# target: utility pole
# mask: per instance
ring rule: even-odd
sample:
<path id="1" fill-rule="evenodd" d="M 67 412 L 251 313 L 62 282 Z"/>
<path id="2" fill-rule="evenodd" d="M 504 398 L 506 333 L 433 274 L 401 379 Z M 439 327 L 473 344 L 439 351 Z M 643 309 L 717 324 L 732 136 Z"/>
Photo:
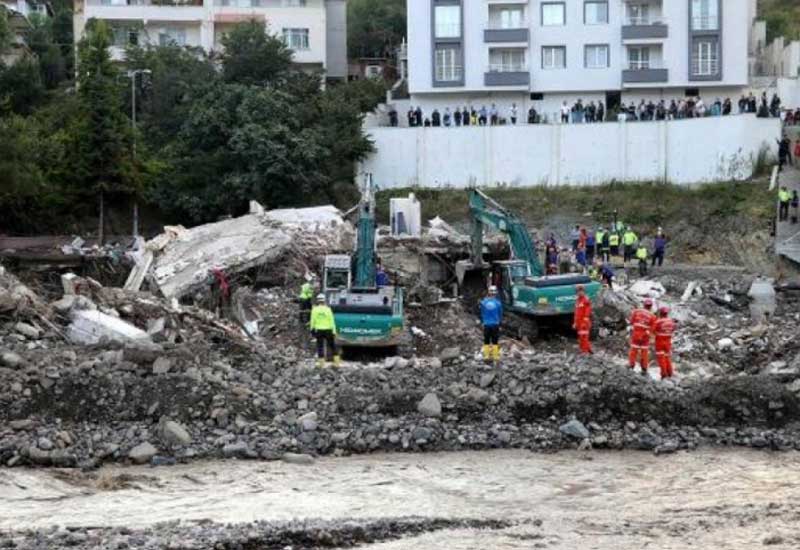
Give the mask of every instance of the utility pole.
<path id="1" fill-rule="evenodd" d="M 136 160 L 136 132 L 137 128 L 136 115 L 136 75 L 147 75 L 152 74 L 149 69 L 128 70 L 127 75 L 131 80 L 132 108 L 131 117 L 133 133 L 132 150 L 132 156 L 134 163 Z M 133 228 L 132 232 L 134 238 L 139 236 L 139 219 L 138 198 L 134 196 L 133 213 Z"/>

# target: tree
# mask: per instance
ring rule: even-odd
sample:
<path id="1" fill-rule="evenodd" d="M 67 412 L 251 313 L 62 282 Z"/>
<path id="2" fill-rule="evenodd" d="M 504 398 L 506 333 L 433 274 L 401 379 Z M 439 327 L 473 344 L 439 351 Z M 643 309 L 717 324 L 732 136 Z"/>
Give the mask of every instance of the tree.
<path id="1" fill-rule="evenodd" d="M 76 165 L 76 176 L 86 192 L 97 196 L 99 204 L 99 241 L 103 241 L 105 234 L 105 198 L 108 193 L 133 195 L 138 193 L 140 180 L 131 157 L 132 137 L 129 122 L 122 110 L 120 75 L 110 56 L 111 36 L 110 30 L 104 21 L 92 20 L 87 27 L 85 36 L 79 44 L 79 58 L 78 91 L 81 109 L 81 120 L 77 130 L 77 147 L 79 152 Z"/>
<path id="2" fill-rule="evenodd" d="M 406 34 L 406 0 L 349 0 L 347 8 L 348 12 L 348 53 L 350 58 L 371 57 L 393 57 L 394 49 L 399 46 Z"/>
<path id="3" fill-rule="evenodd" d="M 281 75 L 285 74 L 291 66 L 293 53 L 281 39 L 268 33 L 264 23 L 254 20 L 237 25 L 222 38 L 223 52 L 221 57 L 223 78 L 226 82 L 250 85 L 267 85 L 273 82 Z"/>
<path id="4" fill-rule="evenodd" d="M 26 42 L 39 61 L 39 66 L 43 83 L 47 89 L 53 89 L 66 78 L 66 63 L 60 48 L 54 41 L 53 26 L 53 20 L 38 13 L 32 13 L 29 18 L 31 27 L 26 36 Z"/>
<path id="5" fill-rule="evenodd" d="M 31 55 L 25 55 L 8 68 L 0 64 L 0 115 L 6 112 L 21 114 L 29 114 L 44 99 L 44 86 L 41 79 L 39 64 L 36 58 Z"/>
<path id="6" fill-rule="evenodd" d="M 8 15 L 6 5 L 0 5 L 0 54 L 3 54 L 10 46 L 12 38 L 12 35 L 8 20 Z M 2 65 L 2 61 L 0 59 L 0 65 Z"/>

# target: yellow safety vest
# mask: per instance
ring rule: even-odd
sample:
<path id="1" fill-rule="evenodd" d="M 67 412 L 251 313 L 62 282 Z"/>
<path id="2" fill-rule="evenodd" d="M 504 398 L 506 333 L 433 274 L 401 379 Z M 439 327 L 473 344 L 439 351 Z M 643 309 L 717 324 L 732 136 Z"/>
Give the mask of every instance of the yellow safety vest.
<path id="1" fill-rule="evenodd" d="M 317 305 L 312 308 L 310 319 L 310 326 L 311 330 L 317 330 L 321 331 L 325 330 L 329 330 L 336 334 L 336 327 L 333 313 L 330 307 L 326 305 Z"/>
<path id="2" fill-rule="evenodd" d="M 603 237 L 604 239 L 605 233 L 602 231 L 597 231 L 595 234 L 595 238 L 596 242 L 598 245 L 602 245 Z"/>
<path id="3" fill-rule="evenodd" d="M 626 246 L 630 246 L 632 245 L 636 242 L 637 238 L 636 234 L 633 232 L 629 231 L 624 234 L 623 238 L 623 242 Z"/>
<path id="4" fill-rule="evenodd" d="M 642 247 L 641 247 L 637 250 L 636 255 L 636 257 L 641 260 L 646 260 L 648 256 L 648 252 L 646 248 Z"/>
<path id="5" fill-rule="evenodd" d="M 618 246 L 619 244 L 620 238 L 618 234 L 615 233 L 610 235 L 609 240 L 609 245 L 612 246 Z"/>
<path id="6" fill-rule="evenodd" d="M 791 194 L 787 191 L 780 191 L 779 194 L 779 198 L 780 202 L 789 202 L 791 199 Z"/>
<path id="7" fill-rule="evenodd" d="M 304 283 L 301 287 L 300 296 L 298 297 L 302 300 L 311 300 L 313 297 L 313 286 L 309 283 Z"/>

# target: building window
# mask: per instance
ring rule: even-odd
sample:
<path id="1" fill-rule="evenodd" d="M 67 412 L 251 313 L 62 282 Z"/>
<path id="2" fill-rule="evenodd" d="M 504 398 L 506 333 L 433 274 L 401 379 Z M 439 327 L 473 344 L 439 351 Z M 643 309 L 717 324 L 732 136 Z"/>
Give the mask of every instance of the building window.
<path id="1" fill-rule="evenodd" d="M 603 1 L 587 0 L 584 5 L 584 23 L 588 25 L 595 25 L 608 24 L 609 20 L 609 9 L 607 0 Z"/>
<path id="2" fill-rule="evenodd" d="M 309 33 L 309 29 L 301 28 L 283 28 L 283 38 L 286 45 L 291 49 L 296 51 L 301 50 L 306 50 L 310 49 Z"/>
<path id="3" fill-rule="evenodd" d="M 565 3 L 562 2 L 558 3 L 543 3 L 541 6 L 542 26 L 562 26 L 566 24 L 566 20 Z"/>
<path id="4" fill-rule="evenodd" d="M 506 6 L 495 9 L 491 6 L 490 10 L 490 29 L 519 29 L 525 27 L 524 18 L 524 9 L 520 6 Z"/>
<path id="5" fill-rule="evenodd" d="M 462 80 L 463 74 L 463 70 L 461 64 L 461 48 L 448 46 L 446 47 L 437 47 L 435 54 L 435 80 L 438 82 L 458 82 Z"/>
<path id="6" fill-rule="evenodd" d="M 306 5 L 306 0 L 282 0 L 282 5 L 285 7 L 305 7 Z"/>
<path id="7" fill-rule="evenodd" d="M 716 76 L 719 72 L 719 54 L 718 41 L 715 39 L 707 39 L 703 40 L 694 40 L 692 50 L 692 75 L 697 76 Z"/>
<path id="8" fill-rule="evenodd" d="M 435 26 L 435 38 L 460 38 L 461 34 L 461 7 L 458 5 L 437 5 L 434 12 Z"/>
<path id="9" fill-rule="evenodd" d="M 566 68 L 566 46 L 544 46 L 542 49 L 542 69 L 562 69 Z"/>
<path id="10" fill-rule="evenodd" d="M 649 47 L 630 47 L 628 50 L 628 68 L 631 70 L 645 70 L 651 68 L 650 57 L 650 51 Z"/>
<path id="11" fill-rule="evenodd" d="M 167 46 L 169 45 L 186 46 L 186 31 L 184 28 L 176 27 L 168 27 L 160 31 L 158 37 L 160 46 Z"/>
<path id="12" fill-rule="evenodd" d="M 692 29 L 696 31 L 715 30 L 719 30 L 719 4 L 718 0 L 692 0 Z"/>
<path id="13" fill-rule="evenodd" d="M 527 71 L 524 49 L 492 49 L 490 52 L 490 72 L 523 72 Z"/>
<path id="14" fill-rule="evenodd" d="M 130 27 L 120 26 L 112 26 L 113 44 L 114 46 L 124 48 L 128 46 L 135 46 L 139 45 L 139 29 Z"/>
<path id="15" fill-rule="evenodd" d="M 585 48 L 585 68 L 595 69 L 602 68 L 608 68 L 610 64 L 609 61 L 609 45 L 587 45 Z"/>

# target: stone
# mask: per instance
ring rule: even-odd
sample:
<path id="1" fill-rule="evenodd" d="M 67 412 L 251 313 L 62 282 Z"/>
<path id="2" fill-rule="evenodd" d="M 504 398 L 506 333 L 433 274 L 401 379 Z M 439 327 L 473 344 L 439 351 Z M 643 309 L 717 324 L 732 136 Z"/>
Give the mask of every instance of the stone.
<path id="1" fill-rule="evenodd" d="M 144 442 L 131 449 L 128 453 L 128 458 L 136 464 L 144 464 L 150 461 L 158 452 L 156 448 L 150 442 Z"/>
<path id="2" fill-rule="evenodd" d="M 172 366 L 170 359 L 163 357 L 158 357 L 153 364 L 153 374 L 158 375 L 162 375 L 167 374 L 170 370 Z"/>
<path id="3" fill-rule="evenodd" d="M 436 394 L 431 392 L 425 395 L 425 396 L 419 403 L 417 407 L 418 412 L 428 417 L 440 417 L 442 413 L 442 406 Z"/>
<path id="4" fill-rule="evenodd" d="M 457 360 L 460 357 L 461 351 L 459 347 L 449 347 L 442 350 L 438 357 L 442 363 L 445 363 Z"/>
<path id="5" fill-rule="evenodd" d="M 483 404 L 487 403 L 491 400 L 491 396 L 488 391 L 477 387 L 473 387 L 468 391 L 465 398 L 476 403 Z"/>
<path id="6" fill-rule="evenodd" d="M 654 450 L 655 455 L 671 454 L 676 452 L 679 448 L 678 443 L 672 440 L 669 440 L 656 447 Z"/>
<path id="7" fill-rule="evenodd" d="M 441 359 L 437 357 L 438 358 L 433 358 L 429 360 L 429 366 L 434 369 L 438 369 L 442 367 L 442 361 Z"/>
<path id="8" fill-rule="evenodd" d="M 430 441 L 433 435 L 433 431 L 426 427 L 419 426 L 413 429 L 412 438 L 416 441 L 423 441 L 425 442 Z"/>
<path id="9" fill-rule="evenodd" d="M 577 420 L 572 420 L 559 427 L 559 431 L 566 436 L 581 440 L 586 439 L 590 437 L 590 432 L 584 425 L 584 424 Z"/>
<path id="10" fill-rule="evenodd" d="M 495 372 L 489 372 L 481 376 L 479 384 L 481 388 L 486 388 L 490 386 L 493 382 L 496 376 Z"/>
<path id="11" fill-rule="evenodd" d="M 45 437 L 40 437 L 37 442 L 37 447 L 42 450 L 47 451 L 51 451 L 54 447 L 53 442 L 49 439 Z"/>
<path id="12" fill-rule="evenodd" d="M 164 441 L 171 445 L 177 445 L 184 446 L 189 445 L 192 441 L 192 437 L 186 428 L 177 422 L 170 420 L 163 422 L 162 429 L 162 437 Z"/>
<path id="13" fill-rule="evenodd" d="M 318 427 L 318 416 L 316 412 L 310 412 L 304 415 L 303 415 L 297 419 L 297 423 L 303 431 L 316 431 Z"/>
<path id="14" fill-rule="evenodd" d="M 717 342 L 717 346 L 719 350 L 725 350 L 730 349 L 734 347 L 734 343 L 733 339 L 729 338 L 722 338 Z"/>
<path id="15" fill-rule="evenodd" d="M 34 339 L 35 340 L 40 338 L 41 334 L 40 330 L 29 324 L 21 322 L 19 322 L 14 325 L 14 330 L 30 339 Z"/>
<path id="16" fill-rule="evenodd" d="M 160 345 L 147 341 L 132 343 L 126 345 L 123 350 L 123 360 L 131 362 L 140 365 L 153 364 L 163 353 L 163 349 Z"/>
<path id="17" fill-rule="evenodd" d="M 310 465 L 314 463 L 314 458 L 310 455 L 306 454 L 292 453 L 286 453 L 281 456 L 282 461 L 290 464 L 301 465 Z"/>
<path id="18" fill-rule="evenodd" d="M 32 419 L 19 419 L 21 420 L 16 420 L 9 422 L 9 426 L 16 431 L 24 431 L 28 430 L 32 428 L 34 423 Z"/>
<path id="19" fill-rule="evenodd" d="M 40 465 L 50 465 L 51 459 L 50 452 L 32 446 L 28 450 L 28 456 L 31 461 L 35 464 Z"/>
<path id="20" fill-rule="evenodd" d="M 8 367 L 12 368 L 16 368 L 22 365 L 24 362 L 23 358 L 19 354 L 7 351 L 0 354 L 0 363 Z"/>
<path id="21" fill-rule="evenodd" d="M 238 442 L 225 445 L 222 450 L 224 457 L 229 458 L 247 458 L 251 453 L 248 445 L 244 442 Z"/>

